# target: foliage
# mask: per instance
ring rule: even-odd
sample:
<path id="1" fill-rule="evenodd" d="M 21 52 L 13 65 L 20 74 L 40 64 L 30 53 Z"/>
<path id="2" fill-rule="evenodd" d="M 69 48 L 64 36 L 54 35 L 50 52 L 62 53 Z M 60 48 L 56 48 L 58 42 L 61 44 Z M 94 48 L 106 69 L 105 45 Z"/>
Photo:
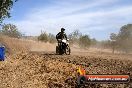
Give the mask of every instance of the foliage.
<path id="1" fill-rule="evenodd" d="M 129 24 L 122 26 L 119 32 L 117 40 L 116 40 L 120 46 L 121 47 L 119 48 L 127 53 L 131 51 L 132 51 L 132 24 Z"/>
<path id="2" fill-rule="evenodd" d="M 77 44 L 82 48 L 87 48 L 91 46 L 92 45 L 96 45 L 97 41 L 97 40 L 93 38 L 94 39 L 89 39 L 91 38 L 87 35 L 82 35 L 82 33 L 78 30 L 76 30 L 74 31 L 68 35 L 68 37 L 70 45 L 73 44 Z M 42 33 L 38 36 L 38 40 L 40 41 L 54 43 L 56 42 L 56 38 L 55 35 L 54 35 L 50 33 L 49 34 L 45 32 L 40 32 Z"/>
<path id="3" fill-rule="evenodd" d="M 94 46 L 99 42 L 94 38 L 92 39 L 91 40 L 91 45 Z"/>
<path id="4" fill-rule="evenodd" d="M 74 30 L 73 32 L 68 35 L 68 37 L 70 40 L 70 44 L 74 44 L 79 43 L 79 39 L 82 34 L 79 30 Z"/>
<path id="5" fill-rule="evenodd" d="M 88 48 L 91 44 L 91 41 L 88 35 L 82 35 L 79 39 L 79 45 L 84 48 Z"/>
<path id="6" fill-rule="evenodd" d="M 117 35 L 115 33 L 111 33 L 110 36 L 111 41 L 110 42 L 110 46 L 112 49 L 112 53 L 114 53 L 116 48 L 118 47 L 118 44 L 116 40 L 117 40 Z"/>
<path id="7" fill-rule="evenodd" d="M 79 30 L 75 30 L 70 34 L 73 40 L 74 39 L 79 39 L 79 38 L 82 34 Z"/>
<path id="8" fill-rule="evenodd" d="M 117 37 L 118 36 L 114 33 L 111 33 L 110 35 L 110 39 L 113 41 L 115 41 Z"/>
<path id="9" fill-rule="evenodd" d="M 45 31 L 44 33 L 41 33 L 39 37 L 38 35 L 38 40 L 45 42 L 48 42 L 48 35 Z"/>
<path id="10" fill-rule="evenodd" d="M 74 30 L 73 32 L 68 35 L 68 37 L 70 40 L 70 44 L 80 44 L 78 45 L 82 48 L 88 48 L 92 43 L 93 45 L 96 44 L 97 40 L 96 42 L 96 39 L 90 39 L 88 35 L 84 35 L 78 30 Z"/>
<path id="11" fill-rule="evenodd" d="M 104 40 L 99 42 L 101 47 L 102 48 L 107 49 L 105 48 L 110 48 L 111 41 L 109 40 Z"/>
<path id="12" fill-rule="evenodd" d="M 113 49 L 113 53 L 115 49 L 123 51 L 127 53 L 132 51 L 132 24 L 128 24 L 123 26 L 120 28 L 120 30 L 118 34 L 117 34 L 112 33 L 110 36 L 111 42 L 111 46 Z"/>
<path id="13" fill-rule="evenodd" d="M 19 32 L 17 27 L 15 25 L 11 24 L 4 24 L 2 27 L 1 34 L 11 37 L 18 38 L 22 36 L 21 32 Z"/>
<path id="14" fill-rule="evenodd" d="M 56 42 L 56 38 L 53 34 L 49 33 L 48 37 L 48 41 L 51 43 L 55 43 Z"/>
<path id="15" fill-rule="evenodd" d="M 9 12 L 13 5 L 14 1 L 13 0 L 0 0 L 0 25 L 5 18 L 9 18 L 10 16 L 10 12 Z M 17 0 L 15 0 L 16 3 Z"/>

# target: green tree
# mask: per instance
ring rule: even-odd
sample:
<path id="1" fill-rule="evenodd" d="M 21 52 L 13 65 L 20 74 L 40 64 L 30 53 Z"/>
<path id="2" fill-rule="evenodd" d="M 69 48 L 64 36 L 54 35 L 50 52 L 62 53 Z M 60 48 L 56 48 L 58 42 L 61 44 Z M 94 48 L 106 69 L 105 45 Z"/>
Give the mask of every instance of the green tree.
<path id="1" fill-rule="evenodd" d="M 122 26 L 120 30 L 118 35 L 120 39 L 131 39 L 132 37 L 132 24 L 129 24 Z"/>
<path id="2" fill-rule="evenodd" d="M 11 24 L 4 24 L 2 27 L 1 33 L 4 35 L 11 37 L 20 38 L 22 36 L 21 32 L 19 32 L 17 27 L 15 25 Z"/>
<path id="3" fill-rule="evenodd" d="M 12 1 L 14 0 L 0 0 L 0 25 L 5 18 L 9 18 L 10 16 L 10 12 L 9 12 L 13 5 L 14 1 L 16 2 L 17 0 Z"/>
<path id="4" fill-rule="evenodd" d="M 38 39 L 39 41 L 48 42 L 48 34 L 46 32 L 42 32 L 40 35 L 39 37 L 38 35 Z"/>
<path id="5" fill-rule="evenodd" d="M 110 35 L 110 39 L 114 41 L 117 39 L 117 35 L 115 33 L 111 33 Z"/>
<path id="6" fill-rule="evenodd" d="M 110 37 L 111 41 L 110 40 L 110 45 L 112 48 L 112 53 L 114 53 L 117 46 L 117 35 L 115 33 L 111 33 Z"/>
<path id="7" fill-rule="evenodd" d="M 119 32 L 118 36 L 117 41 L 119 45 L 121 50 L 125 51 L 127 53 L 131 51 L 132 51 L 132 24 L 129 24 L 122 26 Z"/>
<path id="8" fill-rule="evenodd" d="M 91 44 L 91 41 L 88 35 L 82 35 L 79 39 L 79 43 L 80 47 L 84 48 L 88 48 Z"/>
<path id="9" fill-rule="evenodd" d="M 114 50 L 117 49 L 125 52 L 128 53 L 132 51 L 132 24 L 128 24 L 123 26 L 120 28 L 120 30 L 118 34 L 116 34 L 112 33 L 110 36 L 111 41 L 111 45 L 113 49 L 113 54 L 114 52 Z"/>
<path id="10" fill-rule="evenodd" d="M 73 32 L 68 35 L 69 40 L 70 39 L 69 43 L 70 41 L 70 45 L 71 44 L 79 43 L 79 39 L 82 34 L 79 30 L 74 30 Z"/>
<path id="11" fill-rule="evenodd" d="M 94 38 L 92 39 L 91 40 L 91 45 L 94 46 L 96 45 L 98 41 Z"/>

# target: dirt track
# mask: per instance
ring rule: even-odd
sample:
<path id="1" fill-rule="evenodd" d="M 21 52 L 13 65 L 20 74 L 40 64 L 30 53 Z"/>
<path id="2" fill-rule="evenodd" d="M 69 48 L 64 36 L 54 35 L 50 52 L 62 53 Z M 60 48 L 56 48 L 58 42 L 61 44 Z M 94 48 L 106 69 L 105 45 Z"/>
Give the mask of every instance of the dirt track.
<path id="1" fill-rule="evenodd" d="M 128 74 L 128 72 L 132 78 L 132 61 L 127 57 L 125 57 L 129 59 L 124 60 L 122 56 L 118 55 L 102 54 L 98 54 L 83 52 L 75 52 L 68 56 L 64 55 L 55 55 L 55 53 L 53 52 L 32 52 L 28 53 L 21 52 L 10 56 L 7 58 L 5 62 L 0 62 L 0 84 L 1 82 L 0 88 L 72 88 L 70 87 L 75 88 L 75 80 L 76 70 L 80 65 L 84 67 L 86 70 L 88 75 L 89 74 Z M 92 84 L 87 87 L 88 88 L 130 88 L 130 85 L 132 88 L 132 83 L 128 83 L 130 84 Z M 70 78 L 72 80 L 65 81 Z"/>
<path id="2" fill-rule="evenodd" d="M 16 39 L 8 38 L 5 37 L 1 40 L 8 46 L 10 54 L 9 54 L 4 62 L 0 62 L 0 88 L 75 88 L 76 83 L 75 82 L 76 76 L 77 71 L 76 71 L 79 66 L 83 66 L 86 70 L 87 75 L 88 74 L 128 74 L 128 72 L 132 78 L 132 55 L 112 54 L 105 52 L 99 51 L 95 49 L 96 50 L 83 50 L 77 47 L 72 47 L 72 54 L 70 55 L 55 55 L 54 51 L 55 49 L 55 44 L 44 43 L 40 42 L 25 40 Z M 85 88 L 131 88 L 132 86 L 132 82 L 127 84 L 90 84 Z M 43 51 L 49 51 L 47 52 L 41 52 Z M 11 42 L 14 41 L 13 43 Z"/>

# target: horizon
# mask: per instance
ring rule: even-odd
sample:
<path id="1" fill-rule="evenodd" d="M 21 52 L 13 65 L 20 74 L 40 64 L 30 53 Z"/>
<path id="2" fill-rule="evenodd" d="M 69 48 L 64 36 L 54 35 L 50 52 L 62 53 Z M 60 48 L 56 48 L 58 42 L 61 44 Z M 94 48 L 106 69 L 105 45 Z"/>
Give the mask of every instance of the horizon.
<path id="1" fill-rule="evenodd" d="M 41 32 L 41 30 L 49 33 L 56 34 L 60 31 L 61 27 L 63 27 L 66 29 L 66 33 L 68 34 L 75 30 L 78 30 L 84 34 L 89 34 L 90 38 L 94 38 L 100 41 L 101 40 L 105 40 L 109 39 L 110 33 L 118 33 L 121 27 L 124 25 L 132 23 L 132 11 L 131 13 L 132 7 L 132 1 L 128 0 L 107 0 L 109 1 L 103 0 L 98 1 L 96 0 L 66 0 L 68 1 L 62 0 L 38 0 L 36 3 L 35 0 L 29 0 L 25 2 L 24 0 L 18 0 L 14 5 L 12 9 L 11 10 L 11 18 L 5 20 L 4 23 L 11 23 L 17 26 L 19 30 L 27 36 L 38 36 Z"/>

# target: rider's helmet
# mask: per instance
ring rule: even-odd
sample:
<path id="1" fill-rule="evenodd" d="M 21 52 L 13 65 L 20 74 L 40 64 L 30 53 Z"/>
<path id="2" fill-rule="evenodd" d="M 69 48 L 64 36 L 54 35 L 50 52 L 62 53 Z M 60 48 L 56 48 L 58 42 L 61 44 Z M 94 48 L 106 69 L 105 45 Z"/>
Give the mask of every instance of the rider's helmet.
<path id="1" fill-rule="evenodd" d="M 63 28 L 61 28 L 61 32 L 64 32 L 66 30 Z"/>

